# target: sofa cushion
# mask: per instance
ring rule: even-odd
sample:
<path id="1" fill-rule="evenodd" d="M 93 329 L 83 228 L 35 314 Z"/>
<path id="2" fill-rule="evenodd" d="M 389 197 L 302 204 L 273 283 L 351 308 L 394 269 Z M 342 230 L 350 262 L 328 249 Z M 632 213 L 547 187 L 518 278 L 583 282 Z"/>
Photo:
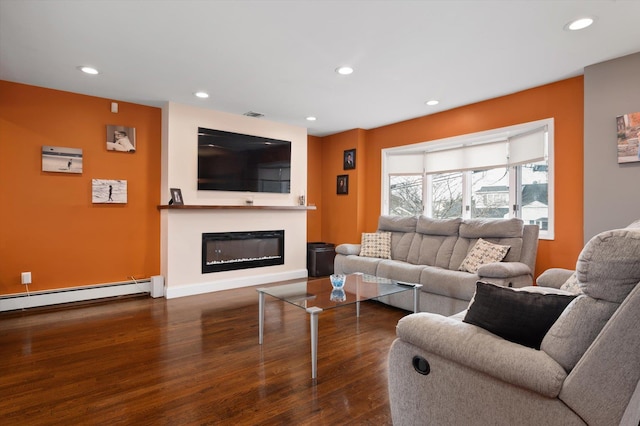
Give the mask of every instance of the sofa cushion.
<path id="1" fill-rule="evenodd" d="M 559 363 L 567 372 L 571 371 L 595 339 L 614 312 L 618 308 L 619 304 L 591 298 L 582 294 L 570 303 L 547 333 L 541 343 L 541 349 Z"/>
<path id="2" fill-rule="evenodd" d="M 574 273 L 570 275 L 568 279 L 560 286 L 560 289 L 566 291 L 570 292 L 574 294 L 578 294 L 582 292 L 578 284 L 577 274 L 575 271 Z"/>
<path id="3" fill-rule="evenodd" d="M 455 244 L 457 240 L 457 236 L 431 235 L 416 233 L 407 260 L 409 262 L 415 264 L 434 266 L 448 268 Z"/>
<path id="4" fill-rule="evenodd" d="M 475 284 L 478 279 L 477 275 L 466 272 L 426 266 L 422 270 L 419 283 L 423 285 L 422 291 L 449 298 L 468 301 L 472 298 L 475 291 Z M 427 298 L 431 296 L 424 296 Z"/>
<path id="5" fill-rule="evenodd" d="M 448 236 L 458 236 L 460 225 L 462 222 L 462 218 L 446 219 L 436 219 L 423 216 L 417 218 L 416 232 L 429 235 Z"/>
<path id="6" fill-rule="evenodd" d="M 479 266 L 490 263 L 502 261 L 506 255 L 510 248 L 510 246 L 497 245 L 480 238 L 469 252 L 458 269 L 464 271 L 475 273 L 477 272 Z"/>
<path id="7" fill-rule="evenodd" d="M 391 232 L 391 259 L 402 261 L 407 261 L 413 242 L 416 232 Z"/>
<path id="8" fill-rule="evenodd" d="M 408 263 L 395 260 L 382 260 L 378 265 L 376 275 L 380 277 L 392 279 L 398 281 L 409 283 L 419 283 L 421 274 L 424 267 L 424 265 L 413 265 Z"/>
<path id="9" fill-rule="evenodd" d="M 372 257 L 384 259 L 391 259 L 391 232 L 377 232 L 375 233 L 362 233 L 360 256 L 367 257 Z"/>
<path id="10" fill-rule="evenodd" d="M 416 230 L 417 217 L 407 217 L 387 215 L 383 215 L 379 217 L 378 224 L 378 231 L 404 232 L 415 232 Z"/>
<path id="11" fill-rule="evenodd" d="M 635 228 L 606 231 L 601 233 L 592 238 L 585 246 L 579 256 L 576 267 L 578 281 L 583 293 L 595 298 L 617 303 L 621 303 L 640 280 L 640 229 Z"/>
<path id="12" fill-rule="evenodd" d="M 476 282 L 476 291 L 463 321 L 478 326 L 509 341 L 533 348 L 538 350 L 545 335 L 566 307 L 576 296 L 572 296 L 553 294 L 543 294 L 502 287 L 480 281 Z"/>
<path id="13" fill-rule="evenodd" d="M 471 239 L 478 238 L 512 238 L 516 237 L 521 238 L 523 235 L 524 223 L 521 219 L 514 218 L 510 219 L 471 219 L 465 220 L 460 224 L 459 235 L 462 237 Z"/>
<path id="14" fill-rule="evenodd" d="M 358 255 L 350 255 L 346 256 L 340 255 L 336 255 L 334 262 L 334 270 L 344 274 L 359 273 L 374 275 L 376 275 L 378 266 L 382 260 L 378 258 L 368 257 L 362 257 Z"/>

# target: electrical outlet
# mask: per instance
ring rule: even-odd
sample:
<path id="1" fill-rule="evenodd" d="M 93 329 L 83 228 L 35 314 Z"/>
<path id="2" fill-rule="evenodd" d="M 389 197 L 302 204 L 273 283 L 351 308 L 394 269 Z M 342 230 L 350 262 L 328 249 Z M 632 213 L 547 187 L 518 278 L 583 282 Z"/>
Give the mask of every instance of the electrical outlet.
<path id="1" fill-rule="evenodd" d="M 21 282 L 24 286 L 25 285 L 31 284 L 32 281 L 31 272 L 22 272 L 21 277 Z"/>

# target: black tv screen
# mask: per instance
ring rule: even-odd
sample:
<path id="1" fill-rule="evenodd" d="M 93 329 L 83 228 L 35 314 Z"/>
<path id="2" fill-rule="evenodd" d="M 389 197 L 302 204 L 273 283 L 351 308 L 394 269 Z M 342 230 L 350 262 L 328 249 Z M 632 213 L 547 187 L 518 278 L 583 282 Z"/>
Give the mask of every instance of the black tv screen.
<path id="1" fill-rule="evenodd" d="M 290 193 L 291 147 L 291 141 L 280 140 L 198 127 L 198 190 L 234 191 L 280 193 Z"/>

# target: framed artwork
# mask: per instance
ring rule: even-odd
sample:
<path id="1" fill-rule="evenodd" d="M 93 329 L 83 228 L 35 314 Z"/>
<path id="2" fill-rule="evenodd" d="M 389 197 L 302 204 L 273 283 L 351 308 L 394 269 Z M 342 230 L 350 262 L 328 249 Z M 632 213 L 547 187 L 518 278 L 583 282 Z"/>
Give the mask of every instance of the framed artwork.
<path id="1" fill-rule="evenodd" d="M 105 203 L 110 204 L 127 204 L 127 180 L 114 180 L 92 179 L 92 203 L 97 204 Z"/>
<path id="2" fill-rule="evenodd" d="M 107 150 L 110 151 L 126 152 L 133 153 L 136 151 L 136 145 L 135 128 L 118 125 L 107 125 L 107 143 Z"/>
<path id="3" fill-rule="evenodd" d="M 83 153 L 82 149 L 50 146 L 42 146 L 42 172 L 49 172 L 74 173 L 81 174 L 83 171 Z"/>
<path id="4" fill-rule="evenodd" d="M 183 198 L 181 193 L 181 189 L 177 188 L 170 188 L 171 200 L 169 201 L 169 205 L 184 205 L 184 203 Z"/>
<path id="5" fill-rule="evenodd" d="M 344 151 L 343 162 L 343 168 L 344 170 L 355 169 L 356 165 L 356 150 L 354 149 L 349 149 L 351 150 L 346 150 Z"/>
<path id="6" fill-rule="evenodd" d="M 616 117 L 617 125 L 617 153 L 618 163 L 623 163 L 636 162 L 640 161 L 640 112 L 633 113 L 630 113 Z"/>
<path id="7" fill-rule="evenodd" d="M 347 175 L 338 175 L 337 178 L 337 194 L 348 194 L 348 180 L 349 176 Z"/>

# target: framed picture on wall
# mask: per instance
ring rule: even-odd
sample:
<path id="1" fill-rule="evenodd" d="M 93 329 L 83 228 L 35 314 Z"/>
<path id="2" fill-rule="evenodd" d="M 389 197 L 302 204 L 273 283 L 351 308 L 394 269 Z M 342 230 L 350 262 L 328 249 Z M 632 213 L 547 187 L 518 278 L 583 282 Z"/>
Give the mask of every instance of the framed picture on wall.
<path id="1" fill-rule="evenodd" d="M 83 153 L 82 149 L 76 148 L 57 147 L 51 146 L 42 146 L 42 172 L 49 172 L 74 173 L 82 174 L 83 170 Z"/>
<path id="2" fill-rule="evenodd" d="M 343 162 L 343 168 L 344 170 L 355 169 L 356 165 L 356 150 L 354 149 L 349 149 L 351 150 L 346 150 L 344 151 Z"/>
<path id="3" fill-rule="evenodd" d="M 348 180 L 349 176 L 347 175 L 338 175 L 337 178 L 337 194 L 341 195 L 348 194 Z"/>
<path id="4" fill-rule="evenodd" d="M 184 205 L 184 201 L 181 193 L 181 189 L 177 188 L 170 188 L 171 200 L 170 198 L 169 205 Z"/>
<path id="5" fill-rule="evenodd" d="M 127 204 L 127 180 L 121 180 L 92 179 L 92 203 L 97 204 L 106 203 L 123 204 Z"/>
<path id="6" fill-rule="evenodd" d="M 636 162 L 640 161 L 640 112 L 636 112 L 634 113 L 630 113 L 616 117 L 617 125 L 617 151 L 618 163 Z"/>
<path id="7" fill-rule="evenodd" d="M 135 128 L 118 125 L 107 125 L 107 150 L 112 151 L 135 153 L 136 149 L 136 141 Z"/>

